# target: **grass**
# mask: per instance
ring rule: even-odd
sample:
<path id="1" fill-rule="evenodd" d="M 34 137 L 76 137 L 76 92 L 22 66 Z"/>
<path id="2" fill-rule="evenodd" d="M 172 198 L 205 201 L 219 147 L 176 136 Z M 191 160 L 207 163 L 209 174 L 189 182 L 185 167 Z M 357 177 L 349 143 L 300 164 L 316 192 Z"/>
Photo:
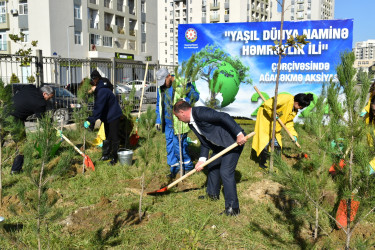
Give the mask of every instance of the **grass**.
<path id="1" fill-rule="evenodd" d="M 98 249 L 110 247 L 118 249 L 196 249 L 200 248 L 219 249 L 273 249 L 277 248 L 286 249 L 312 248 L 311 232 L 307 223 L 303 219 L 293 216 L 291 203 L 279 194 L 254 193 L 262 181 L 271 178 L 259 169 L 257 163 L 250 159 L 251 140 L 245 146 L 237 167 L 237 184 L 241 213 L 239 217 L 229 217 L 218 214 L 224 210 L 224 199 L 222 194 L 219 201 L 197 200 L 197 196 L 205 194 L 205 185 L 206 177 L 204 173 L 196 173 L 165 195 L 143 197 L 143 208 L 144 216 L 141 223 L 138 219 L 138 207 L 141 175 L 143 167 L 138 152 L 142 145 L 134 149 L 133 166 L 110 166 L 106 163 L 98 161 L 102 153 L 99 148 L 89 147 L 86 152 L 94 162 L 97 171 L 88 171 L 84 174 L 77 173 L 75 168 L 81 169 L 82 157 L 76 154 L 70 168 L 70 173 L 53 181 L 49 187 L 60 197 L 57 203 L 53 208 L 53 212 L 62 212 L 60 218 L 48 225 L 48 230 L 44 228 L 43 247 L 55 249 Z M 0 215 L 5 217 L 6 221 L 0 237 L 0 248 L 4 249 L 37 247 L 36 238 L 34 230 L 35 222 L 31 215 L 17 199 L 17 190 L 27 182 L 27 177 L 22 174 L 13 176 L 9 175 L 11 163 L 7 162 L 3 181 L 4 189 L 4 204 L 0 211 Z M 160 162 L 152 161 L 149 168 L 145 170 L 146 192 L 161 188 L 167 181 L 165 175 L 170 172 L 166 162 L 165 139 L 163 134 L 157 133 L 153 139 L 155 147 L 146 154 L 153 160 L 158 149 L 161 154 Z M 314 149 L 314 139 L 299 128 L 301 145 L 310 152 Z M 330 248 L 337 248 L 344 245 L 323 235 L 315 246 Z M 284 134 L 284 151 L 290 154 L 298 152 Z M 196 162 L 199 155 L 199 146 L 192 145 L 190 149 L 192 157 Z M 71 147 L 67 143 L 63 143 L 56 157 L 60 157 L 63 152 Z M 242 125 L 246 132 L 252 132 L 254 123 Z M 10 206 L 15 207 L 19 214 L 12 214 L 9 210 Z M 86 132 L 90 139 L 95 138 L 95 133 Z M 373 227 L 374 215 L 367 220 Z M 76 138 L 73 131 L 67 138 Z M 189 137 L 196 139 L 195 135 L 190 132 Z"/>

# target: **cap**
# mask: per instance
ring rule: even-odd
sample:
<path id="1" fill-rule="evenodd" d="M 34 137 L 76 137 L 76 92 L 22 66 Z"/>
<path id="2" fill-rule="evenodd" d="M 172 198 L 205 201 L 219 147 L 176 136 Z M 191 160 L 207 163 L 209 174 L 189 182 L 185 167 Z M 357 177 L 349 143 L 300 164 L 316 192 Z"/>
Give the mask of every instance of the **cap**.
<path id="1" fill-rule="evenodd" d="M 101 77 L 100 73 L 96 70 L 94 70 L 93 72 L 92 70 L 91 76 L 90 74 L 91 79 L 100 78 L 101 78 Z"/>
<path id="2" fill-rule="evenodd" d="M 169 74 L 168 70 L 166 68 L 162 68 L 160 69 L 156 72 L 157 84 L 159 86 L 160 86 L 164 85 L 165 81 L 166 78 Z"/>

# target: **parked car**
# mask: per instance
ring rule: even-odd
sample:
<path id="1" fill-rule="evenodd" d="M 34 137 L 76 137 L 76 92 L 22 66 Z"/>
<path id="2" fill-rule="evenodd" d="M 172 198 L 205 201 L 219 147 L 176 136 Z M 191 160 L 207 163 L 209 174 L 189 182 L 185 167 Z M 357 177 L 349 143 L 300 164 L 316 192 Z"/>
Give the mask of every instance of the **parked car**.
<path id="1" fill-rule="evenodd" d="M 144 92 L 143 103 L 149 103 L 151 104 L 156 103 L 157 99 L 157 95 L 156 91 L 157 89 L 156 85 L 153 84 L 146 86 Z M 138 91 L 136 91 L 136 96 L 137 96 L 141 97 L 142 93 L 142 89 Z"/>
<path id="2" fill-rule="evenodd" d="M 142 89 L 143 81 L 141 80 L 135 80 L 127 82 L 124 84 L 130 87 L 132 87 L 134 84 L 134 86 L 137 92 L 138 91 Z M 145 87 L 150 85 L 150 82 L 146 81 L 145 83 Z"/>
<path id="3" fill-rule="evenodd" d="M 62 124 L 65 125 L 71 120 L 73 116 L 72 115 L 74 111 L 74 109 L 79 108 L 81 108 L 81 104 L 78 103 L 78 99 L 77 98 L 73 93 L 68 90 L 64 88 L 59 86 L 60 85 L 44 84 L 50 86 L 54 89 L 54 96 L 52 99 L 53 105 L 55 110 L 53 115 L 53 119 L 58 125 Z"/>

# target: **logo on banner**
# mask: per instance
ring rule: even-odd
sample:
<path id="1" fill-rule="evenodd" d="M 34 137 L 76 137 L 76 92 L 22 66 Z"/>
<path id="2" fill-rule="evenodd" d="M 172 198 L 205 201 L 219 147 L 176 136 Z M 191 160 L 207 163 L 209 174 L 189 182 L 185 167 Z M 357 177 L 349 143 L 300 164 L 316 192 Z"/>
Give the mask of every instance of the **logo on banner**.
<path id="1" fill-rule="evenodd" d="M 185 34 L 185 38 L 187 42 L 192 43 L 196 41 L 197 39 L 197 32 L 194 28 L 190 28 L 186 30 Z"/>

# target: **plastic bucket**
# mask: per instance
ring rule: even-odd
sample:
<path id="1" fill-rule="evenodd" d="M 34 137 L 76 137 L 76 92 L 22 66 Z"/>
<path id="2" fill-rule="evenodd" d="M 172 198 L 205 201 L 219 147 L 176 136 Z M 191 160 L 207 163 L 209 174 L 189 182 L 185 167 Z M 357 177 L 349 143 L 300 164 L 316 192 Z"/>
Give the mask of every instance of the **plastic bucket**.
<path id="1" fill-rule="evenodd" d="M 118 154 L 118 158 L 121 165 L 127 165 L 131 166 L 132 164 L 133 151 L 132 150 L 124 149 L 119 149 Z"/>

